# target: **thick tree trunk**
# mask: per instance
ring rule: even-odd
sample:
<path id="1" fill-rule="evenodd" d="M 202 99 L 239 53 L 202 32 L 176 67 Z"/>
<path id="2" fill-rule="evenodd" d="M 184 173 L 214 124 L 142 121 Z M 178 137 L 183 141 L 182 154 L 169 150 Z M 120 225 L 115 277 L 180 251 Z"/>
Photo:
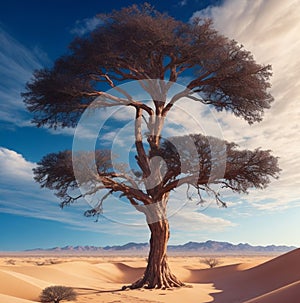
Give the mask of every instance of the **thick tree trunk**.
<path id="1" fill-rule="evenodd" d="M 185 285 L 173 275 L 168 265 L 167 258 L 167 245 L 170 234 L 169 229 L 169 224 L 167 218 L 160 215 L 161 220 L 153 220 L 153 211 L 151 213 L 151 218 L 147 217 L 148 225 L 150 229 L 151 233 L 150 244 L 150 249 L 148 259 L 148 264 L 145 271 L 143 277 L 128 287 L 132 289 L 140 288 L 144 287 L 150 289 L 155 288 L 163 289 L 167 288 L 180 287 Z M 158 218 L 157 213 L 154 217 Z"/>
<path id="2" fill-rule="evenodd" d="M 185 285 L 180 281 L 172 274 L 168 265 L 167 258 L 167 244 L 169 237 L 169 225 L 167 219 L 154 223 L 148 224 L 151 231 L 150 248 L 148 259 L 148 264 L 143 277 L 139 280 L 131 285 L 130 287 L 131 289 L 144 287 L 149 288 L 166 288 L 179 287 Z"/>

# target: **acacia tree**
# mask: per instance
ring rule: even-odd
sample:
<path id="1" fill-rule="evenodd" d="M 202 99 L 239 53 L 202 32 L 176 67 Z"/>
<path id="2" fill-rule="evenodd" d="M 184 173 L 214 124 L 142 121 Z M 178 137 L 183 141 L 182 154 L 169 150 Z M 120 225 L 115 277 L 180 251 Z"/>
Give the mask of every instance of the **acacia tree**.
<path id="1" fill-rule="evenodd" d="M 110 151 L 102 149 L 92 152 L 82 152 L 72 156 L 71 150 L 46 155 L 34 170 L 35 179 L 43 187 L 53 189 L 62 200 L 61 206 L 67 205 L 96 192 L 105 192 L 97 205 L 85 213 L 87 216 L 100 214 L 103 202 L 110 194 L 119 193 L 128 200 L 135 209 L 144 213 L 151 233 L 148 264 L 143 276 L 129 287 L 167 288 L 183 286 L 182 282 L 172 274 L 167 262 L 167 243 L 170 236 L 166 210 L 170 192 L 180 186 L 195 187 L 202 201 L 202 193 L 208 192 L 214 195 L 218 203 L 225 206 L 219 194 L 211 185 L 218 184 L 235 192 L 246 192 L 250 188 L 265 188 L 273 177 L 277 177 L 279 170 L 276 159 L 267 150 L 238 150 L 236 144 L 198 134 L 162 139 L 164 120 L 179 100 L 202 103 L 220 110 L 229 111 L 251 123 L 261 121 L 264 110 L 270 107 L 273 98 L 268 91 L 272 67 L 257 64 L 250 53 L 236 42 L 221 35 L 213 28 L 211 20 L 195 20 L 191 23 L 184 23 L 157 11 L 147 4 L 140 7 L 134 5 L 99 17 L 102 21 L 101 25 L 87 36 L 76 38 L 70 45 L 68 53 L 57 60 L 51 69 L 43 69 L 36 71 L 23 96 L 28 109 L 34 114 L 33 122 L 39 127 L 75 127 L 83 112 L 90 106 L 94 108 L 121 107 L 132 107 L 135 111 L 133 132 L 135 137 L 136 161 L 139 170 L 134 172 L 113 166 Z M 136 80 L 151 99 L 151 103 L 137 100 L 127 91 L 117 85 L 130 80 Z M 180 91 L 167 98 L 173 84 L 177 82 L 179 76 L 193 75 L 192 80 Z M 73 191 L 83 185 L 88 185 L 86 192 L 75 196 Z M 225 163 L 224 169 L 218 172 L 221 157 Z M 74 160 L 81 173 L 75 176 L 74 169 Z M 148 130 L 145 134 L 142 130 L 143 122 Z M 194 152 L 187 147 L 192 143 Z M 114 88 L 108 93 L 106 88 Z M 96 171 L 91 167 L 96 163 Z"/>

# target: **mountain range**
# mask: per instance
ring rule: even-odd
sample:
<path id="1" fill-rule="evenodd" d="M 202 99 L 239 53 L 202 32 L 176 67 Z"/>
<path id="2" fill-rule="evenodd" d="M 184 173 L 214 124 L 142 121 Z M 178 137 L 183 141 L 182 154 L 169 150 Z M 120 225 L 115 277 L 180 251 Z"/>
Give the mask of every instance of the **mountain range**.
<path id="1" fill-rule="evenodd" d="M 183 253 L 198 254 L 207 254 L 212 253 L 221 254 L 230 254 L 247 253 L 251 254 L 278 253 L 284 253 L 296 249 L 296 247 L 283 245 L 279 246 L 274 245 L 262 246 L 253 246 L 247 243 L 234 244 L 226 242 L 221 242 L 209 240 L 205 242 L 190 242 L 180 245 L 169 245 L 168 250 L 169 254 L 179 254 Z M 137 243 L 131 242 L 124 245 L 106 246 L 102 247 L 94 246 L 75 246 L 55 247 L 47 249 L 42 249 L 40 248 L 28 250 L 25 252 L 66 253 L 84 253 L 103 254 L 114 253 L 116 254 L 121 253 L 130 254 L 128 253 L 140 254 L 144 254 L 148 252 L 149 248 L 149 243 Z"/>

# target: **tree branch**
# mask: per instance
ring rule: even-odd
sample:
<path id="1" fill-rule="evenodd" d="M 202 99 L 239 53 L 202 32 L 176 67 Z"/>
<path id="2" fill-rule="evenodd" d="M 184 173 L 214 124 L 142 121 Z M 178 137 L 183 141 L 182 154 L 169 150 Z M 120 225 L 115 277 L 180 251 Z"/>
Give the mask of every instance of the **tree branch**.
<path id="1" fill-rule="evenodd" d="M 142 132 L 142 112 L 143 112 L 142 108 L 136 106 L 135 132 L 135 144 L 137 152 L 136 158 L 137 162 L 143 173 L 143 178 L 147 178 L 151 173 L 149 164 L 149 160 L 146 154 L 143 144 L 142 139 L 143 139 Z"/>
<path id="2" fill-rule="evenodd" d="M 189 96 L 187 95 L 191 92 L 190 89 L 186 88 L 186 89 L 174 95 L 167 105 L 164 108 L 162 112 L 162 116 L 165 117 L 170 110 L 177 101 L 184 97 Z"/>
<path id="3" fill-rule="evenodd" d="M 105 187 L 105 188 L 113 190 L 114 192 L 119 191 L 123 193 L 126 197 L 134 197 L 145 204 L 145 205 L 153 203 L 150 197 L 141 190 L 140 189 L 129 186 L 123 183 L 118 182 L 112 179 L 107 177 L 103 177 L 99 176 L 99 181 L 101 181 Z"/>
<path id="4" fill-rule="evenodd" d="M 138 186 L 134 179 L 129 176 L 128 174 L 123 173 L 119 173 L 111 172 L 113 173 L 101 174 L 101 176 L 106 177 L 116 178 L 120 178 L 124 179 L 130 183 L 133 187 L 134 188 L 138 188 Z"/>

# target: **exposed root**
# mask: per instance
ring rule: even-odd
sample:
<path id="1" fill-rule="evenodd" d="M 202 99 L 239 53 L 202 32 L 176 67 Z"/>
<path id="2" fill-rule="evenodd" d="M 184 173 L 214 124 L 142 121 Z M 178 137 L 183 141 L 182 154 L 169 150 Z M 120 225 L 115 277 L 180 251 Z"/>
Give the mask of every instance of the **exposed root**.
<path id="1" fill-rule="evenodd" d="M 122 290 L 131 289 L 138 289 L 142 288 L 151 289 L 169 289 L 178 288 L 186 285 L 175 277 L 172 273 L 168 265 L 166 251 L 167 253 L 167 244 L 169 237 L 169 225 L 167 219 L 162 220 L 156 221 L 148 224 L 151 232 L 150 245 L 150 249 L 148 259 L 148 263 L 144 275 L 138 280 L 132 284 L 128 286 L 123 286 Z M 147 222 L 153 220 L 149 220 L 156 214 L 152 209 L 152 212 L 147 213 Z M 158 215 L 165 210 L 157 209 L 153 209 L 157 211 Z"/>
<path id="2" fill-rule="evenodd" d="M 170 275 L 167 277 L 163 277 L 161 276 L 158 280 L 157 278 L 151 279 L 151 277 L 143 277 L 132 284 L 127 286 L 123 286 L 121 290 L 132 289 L 137 289 L 141 288 L 150 289 L 169 289 L 182 287 L 186 285 L 175 277 L 174 275 Z"/>

